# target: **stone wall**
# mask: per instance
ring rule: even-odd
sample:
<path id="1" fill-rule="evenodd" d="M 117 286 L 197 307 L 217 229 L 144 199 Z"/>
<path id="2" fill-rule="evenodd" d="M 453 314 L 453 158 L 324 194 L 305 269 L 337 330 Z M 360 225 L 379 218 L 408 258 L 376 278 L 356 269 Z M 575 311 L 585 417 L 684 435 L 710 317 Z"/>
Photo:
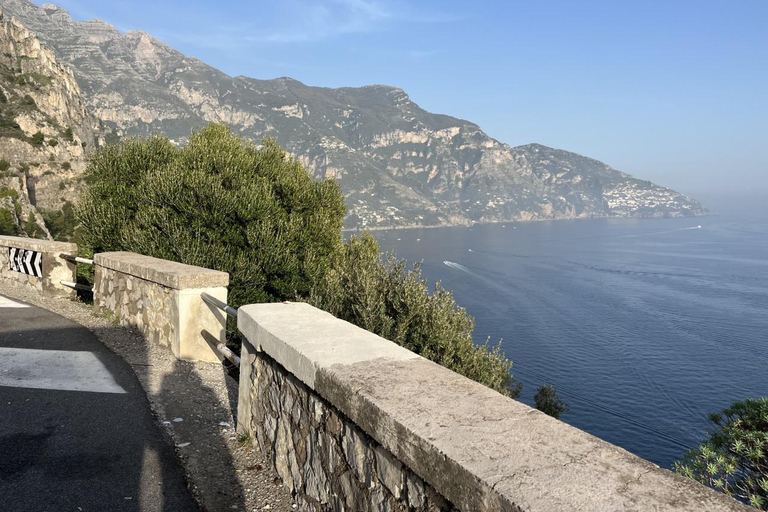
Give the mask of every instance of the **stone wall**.
<path id="1" fill-rule="evenodd" d="M 392 454 L 364 432 L 335 408 L 316 394 L 265 353 L 253 351 L 249 373 L 249 403 L 254 404 L 248 425 L 240 428 L 254 433 L 261 450 L 268 455 L 283 482 L 296 497 L 303 510 L 317 512 L 329 510 L 418 511 L 446 511 L 455 510 L 448 501 L 395 458 Z"/>
<path id="2" fill-rule="evenodd" d="M 238 310 L 238 327 L 244 336 L 238 408 L 238 433 L 253 436 L 304 509 L 315 511 L 454 510 L 485 512 L 496 511 L 680 511 L 684 512 L 752 510 L 726 496 L 666 470 L 433 363 L 405 349 L 304 303 L 245 305 Z"/>
<path id="3" fill-rule="evenodd" d="M 75 290 L 61 285 L 61 280 L 74 282 L 76 278 L 76 266 L 74 262 L 64 259 L 61 255 L 77 256 L 77 244 L 8 236 L 0 236 L 0 279 L 12 285 L 32 289 L 47 297 L 64 297 L 73 298 L 76 294 Z M 39 252 L 42 253 L 42 278 L 15 271 L 10 269 L 9 247 Z"/>
<path id="4" fill-rule="evenodd" d="M 122 325 L 134 327 L 153 342 L 168 347 L 178 359 L 218 362 L 221 358 L 206 338 L 220 342 L 225 340 L 226 314 L 202 300 L 201 294 L 206 293 L 226 303 L 229 277 L 227 273 L 125 252 L 98 253 L 94 257 L 94 310 L 99 314 L 113 315 Z"/>

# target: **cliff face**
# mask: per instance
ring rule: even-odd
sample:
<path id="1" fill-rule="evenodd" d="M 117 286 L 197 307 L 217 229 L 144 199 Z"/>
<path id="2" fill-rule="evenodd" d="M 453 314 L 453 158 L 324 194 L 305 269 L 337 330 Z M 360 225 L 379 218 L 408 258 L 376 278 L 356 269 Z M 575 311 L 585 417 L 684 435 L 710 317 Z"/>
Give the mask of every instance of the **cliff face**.
<path id="1" fill-rule="evenodd" d="M 80 183 L 77 178 L 85 168 L 85 155 L 89 144 L 94 145 L 99 122 L 88 112 L 73 74 L 69 69 L 58 64 L 54 53 L 44 45 L 16 19 L 9 19 L 6 13 L 0 10 L 0 207 L 3 211 L 4 230 L 32 236 L 47 236 L 48 232 L 42 220 L 41 210 L 59 211 L 67 201 L 77 195 Z"/>
<path id="2" fill-rule="evenodd" d="M 229 76 L 193 58 L 187 57 L 143 32 L 122 33 L 103 21 L 76 22 L 63 10 L 48 3 L 39 8 L 27 0 L 0 0 L 1 4 L 55 50 L 59 58 L 73 67 L 89 109 L 118 134 L 141 134 L 159 131 L 181 143 L 191 130 L 215 121 L 226 122 L 243 136 L 259 142 L 265 136 L 274 137 L 317 176 L 338 178 L 351 210 L 347 225 L 382 227 L 604 216 L 659 216 L 699 215 L 707 212 L 697 202 L 671 190 L 634 178 L 587 157 L 538 145 L 512 147 L 490 138 L 474 123 L 424 111 L 401 89 L 385 86 L 333 89 L 310 87 L 289 78 L 266 80 Z"/>

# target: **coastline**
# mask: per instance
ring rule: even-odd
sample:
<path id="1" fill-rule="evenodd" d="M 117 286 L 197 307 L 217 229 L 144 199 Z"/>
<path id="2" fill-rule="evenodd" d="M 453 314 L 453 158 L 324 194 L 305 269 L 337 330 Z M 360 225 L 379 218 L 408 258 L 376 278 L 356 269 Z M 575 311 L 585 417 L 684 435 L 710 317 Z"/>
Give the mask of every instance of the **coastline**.
<path id="1" fill-rule="evenodd" d="M 342 233 L 356 233 L 380 231 L 399 231 L 419 229 L 427 229 L 450 228 L 466 227 L 470 228 L 474 226 L 484 225 L 511 224 L 523 224 L 541 222 L 580 221 L 615 219 L 631 219 L 635 220 L 671 218 L 672 219 L 691 218 L 691 219 L 715 216 L 720 215 L 717 213 L 708 212 L 705 214 L 685 216 L 687 215 L 637 216 L 602 216 L 580 217 L 566 217 L 545 219 L 541 218 L 524 220 L 520 219 L 492 221 L 473 222 L 469 224 L 453 224 L 419 225 L 417 224 L 405 226 L 378 226 L 358 228 L 342 228 Z"/>

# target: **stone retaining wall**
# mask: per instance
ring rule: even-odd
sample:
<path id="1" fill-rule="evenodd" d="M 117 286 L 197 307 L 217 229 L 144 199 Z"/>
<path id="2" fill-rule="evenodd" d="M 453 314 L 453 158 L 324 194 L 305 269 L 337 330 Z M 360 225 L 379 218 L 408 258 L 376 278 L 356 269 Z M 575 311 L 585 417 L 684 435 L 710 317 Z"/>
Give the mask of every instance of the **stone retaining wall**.
<path id="1" fill-rule="evenodd" d="M 77 244 L 9 236 L 0 236 L 0 279 L 12 285 L 32 289 L 47 297 L 61 297 L 74 298 L 76 294 L 75 290 L 61 285 L 61 280 L 74 282 L 76 278 L 76 266 L 74 262 L 63 259 L 61 255 L 77 256 Z M 20 249 L 42 253 L 42 278 L 11 270 L 10 265 L 9 248 Z"/>
<path id="2" fill-rule="evenodd" d="M 178 359 L 218 362 L 221 358 L 204 336 L 217 342 L 225 340 L 225 313 L 203 301 L 200 294 L 206 293 L 226 303 L 229 277 L 226 273 L 140 255 L 128 252 L 97 253 L 94 257 L 94 310 L 100 314 L 111 314 L 123 325 L 135 327 L 153 342 L 168 347 Z"/>
<path id="3" fill-rule="evenodd" d="M 747 511 L 751 509 L 706 487 L 662 469 L 623 450 L 454 373 L 381 338 L 303 303 L 245 305 L 238 311 L 238 327 L 246 339 L 243 343 L 238 411 L 238 433 L 252 436 L 271 458 L 278 473 L 307 511 L 451 510 L 474 511 L 683 511 Z"/>

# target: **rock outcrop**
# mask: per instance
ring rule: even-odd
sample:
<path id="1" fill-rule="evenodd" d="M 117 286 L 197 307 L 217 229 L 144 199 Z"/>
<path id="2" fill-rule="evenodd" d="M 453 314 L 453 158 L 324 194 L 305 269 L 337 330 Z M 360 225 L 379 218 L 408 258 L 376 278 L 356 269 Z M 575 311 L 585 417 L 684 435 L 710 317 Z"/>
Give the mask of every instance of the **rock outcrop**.
<path id="1" fill-rule="evenodd" d="M 86 152 L 96 144 L 100 122 L 89 113 L 83 100 L 78 83 L 70 69 L 59 64 L 53 51 L 44 46 L 36 36 L 17 20 L 9 17 L 0 8 L 0 208 L 5 221 L 1 229 L 9 234 L 26 234 L 30 236 L 49 236 L 40 211 L 59 211 L 65 203 L 77 195 L 81 182 L 78 178 L 84 169 Z"/>

